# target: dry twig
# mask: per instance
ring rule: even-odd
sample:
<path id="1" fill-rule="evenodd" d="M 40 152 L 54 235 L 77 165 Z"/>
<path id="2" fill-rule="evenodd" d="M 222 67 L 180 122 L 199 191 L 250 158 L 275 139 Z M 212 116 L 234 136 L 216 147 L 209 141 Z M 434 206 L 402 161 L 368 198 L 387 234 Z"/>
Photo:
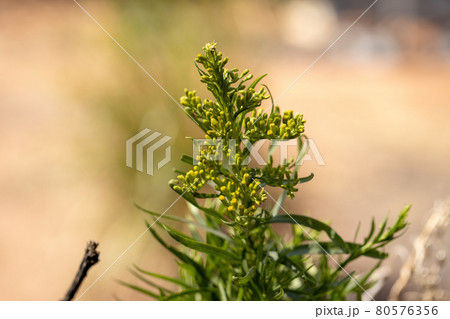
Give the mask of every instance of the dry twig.
<path id="1" fill-rule="evenodd" d="M 81 263 L 78 271 L 70 287 L 62 301 L 69 301 L 73 299 L 73 298 L 87 274 L 88 270 L 99 261 L 99 253 L 96 249 L 99 244 L 93 241 L 89 241 L 86 248 L 84 256 Z"/>

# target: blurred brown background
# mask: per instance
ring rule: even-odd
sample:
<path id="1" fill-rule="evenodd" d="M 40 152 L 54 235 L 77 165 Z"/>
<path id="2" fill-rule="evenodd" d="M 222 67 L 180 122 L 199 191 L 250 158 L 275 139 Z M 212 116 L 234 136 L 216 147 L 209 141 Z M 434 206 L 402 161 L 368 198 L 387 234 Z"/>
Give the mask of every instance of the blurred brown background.
<path id="1" fill-rule="evenodd" d="M 161 213 L 177 198 L 167 185 L 182 153 L 189 153 L 191 148 L 184 136 L 202 136 L 179 108 L 73 1 L 0 1 L 0 300 L 57 300 L 63 296 L 77 270 L 86 242 L 92 239 L 100 242 L 101 262 L 92 269 L 81 290 L 85 289 L 145 230 L 144 215 L 133 207 L 131 200 Z M 360 222 L 363 236 L 373 215 L 379 222 L 388 212 L 392 217 L 408 203 L 413 205 L 408 233 L 387 248 L 392 254 L 385 267 L 387 278 L 378 298 L 384 298 L 436 201 L 449 196 L 450 117 L 450 2 L 443 0 L 380 1 L 336 43 L 278 102 L 282 109 L 295 109 L 307 119 L 306 133 L 314 140 L 326 163 L 324 167 L 308 161 L 302 169 L 305 175 L 314 172 L 315 180 L 302 186 L 295 200 L 286 204 L 287 210 L 329 220 L 349 240 Z M 248 68 L 255 74 L 270 73 L 265 81 L 276 99 L 373 1 L 292 0 L 288 1 L 136 1 L 79 1 L 147 70 L 177 101 L 185 88 L 196 89 L 205 97 L 193 60 L 206 42 L 218 41 L 220 50 L 240 69 Z M 152 271 L 175 274 L 176 262 L 147 234 L 83 296 L 84 300 L 143 299 L 112 279 L 133 280 L 127 269 L 134 263 Z M 152 177 L 125 166 L 125 140 L 147 127 L 171 137 L 172 161 Z M 183 214 L 186 206 L 180 201 L 168 212 Z M 448 285 L 448 274 L 443 274 L 442 285 Z"/>

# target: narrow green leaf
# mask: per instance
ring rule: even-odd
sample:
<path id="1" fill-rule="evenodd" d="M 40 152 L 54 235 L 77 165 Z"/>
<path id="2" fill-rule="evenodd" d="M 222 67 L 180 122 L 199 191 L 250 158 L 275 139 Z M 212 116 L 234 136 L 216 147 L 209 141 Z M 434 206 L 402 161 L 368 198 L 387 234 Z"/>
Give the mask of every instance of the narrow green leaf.
<path id="1" fill-rule="evenodd" d="M 174 180 L 173 180 L 169 182 L 169 186 L 177 193 L 181 196 L 187 201 L 207 214 L 208 214 L 217 218 L 221 218 L 223 217 L 219 214 L 213 209 L 200 206 L 193 195 L 187 191 L 183 192 L 184 191 L 177 190 L 173 187 L 177 184 L 174 184 L 178 181 Z"/>
<path id="2" fill-rule="evenodd" d="M 207 73 L 203 71 L 200 67 L 197 62 L 194 62 L 196 67 L 198 71 L 200 76 L 207 75 Z"/>
<path id="3" fill-rule="evenodd" d="M 232 278 L 233 282 L 240 286 L 246 285 L 254 276 L 256 272 L 256 271 L 255 267 L 251 267 L 247 274 L 245 276 L 241 277 L 233 276 Z"/>
<path id="4" fill-rule="evenodd" d="M 134 290 L 147 295 L 158 300 L 161 296 L 148 290 L 138 286 L 134 285 L 118 280 L 117 281 L 118 283 Z"/>
<path id="5" fill-rule="evenodd" d="M 212 193 L 205 193 L 193 192 L 192 195 L 197 198 L 202 199 L 213 198 L 217 198 L 221 195 L 220 194 Z"/>
<path id="6" fill-rule="evenodd" d="M 312 242 L 314 243 L 300 245 L 288 250 L 286 255 L 289 257 L 302 255 L 309 254 L 349 254 L 353 251 L 357 250 L 361 250 L 362 245 L 348 242 L 346 244 L 350 251 L 345 251 L 340 247 L 333 242 Z M 369 250 L 361 255 L 365 256 L 378 259 L 385 259 L 389 254 L 375 250 Z"/>
<path id="7" fill-rule="evenodd" d="M 250 86 L 249 85 L 248 89 L 254 89 L 256 86 L 261 80 L 262 79 L 266 76 L 268 75 L 266 74 L 263 75 L 254 80 Z"/>
<path id="8" fill-rule="evenodd" d="M 360 279 L 358 280 L 361 286 L 363 286 L 367 284 L 369 280 L 377 269 L 379 268 L 382 262 L 381 259 L 375 266 Z"/>
<path id="9" fill-rule="evenodd" d="M 201 214 L 199 209 L 193 205 L 189 203 L 187 203 L 188 208 L 190 212 L 194 217 L 197 221 L 199 223 L 205 225 L 207 225 L 207 223 L 205 219 L 202 214 Z"/>
<path id="10" fill-rule="evenodd" d="M 159 299 L 161 301 L 166 301 L 175 300 L 178 298 L 190 295 L 199 293 L 202 294 L 214 292 L 212 289 L 188 289 L 190 290 L 185 290 L 179 293 L 174 294 L 170 295 L 164 297 Z"/>
<path id="11" fill-rule="evenodd" d="M 287 191 L 285 189 L 280 195 L 272 209 L 271 214 L 272 217 L 274 217 L 278 215 L 280 208 L 281 208 L 284 201 L 287 195 Z"/>
<path id="12" fill-rule="evenodd" d="M 233 117 L 235 120 L 241 113 L 245 112 L 245 114 L 246 114 L 251 111 L 255 109 L 257 107 L 255 106 L 251 107 L 243 108 L 236 112 Z"/>
<path id="13" fill-rule="evenodd" d="M 357 228 L 355 232 L 354 239 L 353 237 L 353 242 L 356 242 L 360 229 L 361 223 L 359 220 Z"/>
<path id="14" fill-rule="evenodd" d="M 378 227 L 380 228 L 378 233 L 376 237 L 374 239 L 375 242 L 378 241 L 379 238 L 383 235 L 384 231 L 386 228 L 388 220 L 388 217 L 386 217 L 383 221 L 381 225 Z"/>
<path id="15" fill-rule="evenodd" d="M 186 219 L 176 216 L 159 214 L 148 210 L 143 208 L 137 204 L 133 201 L 133 204 L 140 210 L 148 214 L 153 216 L 175 221 L 191 225 L 194 225 L 214 234 L 224 239 L 229 240 L 230 240 L 230 237 L 224 233 L 219 230 L 214 229 L 210 227 L 205 224 L 195 222 L 191 220 Z"/>
<path id="16" fill-rule="evenodd" d="M 244 293 L 244 290 L 241 286 L 241 288 L 239 288 L 237 299 L 237 301 L 242 301 Z"/>
<path id="17" fill-rule="evenodd" d="M 226 225 L 229 226 L 233 227 L 237 224 L 236 223 L 235 221 L 229 221 L 222 219 L 221 222 Z"/>
<path id="18" fill-rule="evenodd" d="M 165 243 L 155 230 L 152 229 L 148 223 L 147 221 L 146 223 L 147 225 L 149 230 L 155 238 L 156 239 L 167 249 L 171 252 L 182 261 L 187 264 L 191 265 L 201 277 L 205 283 L 209 281 L 205 273 L 205 271 L 202 265 L 201 265 L 190 257 L 183 253 L 177 249 Z"/>
<path id="19" fill-rule="evenodd" d="M 272 219 L 272 215 L 271 212 L 267 211 L 268 210 L 261 209 L 261 213 L 255 216 L 251 217 L 248 218 L 254 220 L 255 220 L 263 224 L 264 224 L 271 220 Z"/>
<path id="20" fill-rule="evenodd" d="M 303 226 L 305 226 L 318 231 L 323 231 L 327 234 L 329 238 L 345 251 L 349 251 L 348 250 L 347 246 L 343 239 L 336 233 L 336 231 L 326 224 L 315 219 L 301 215 L 289 214 L 291 215 L 280 215 L 273 218 L 267 223 L 284 223 L 297 224 Z"/>
<path id="21" fill-rule="evenodd" d="M 304 157 L 308 152 L 309 148 L 309 140 L 306 135 L 303 134 L 298 137 L 298 151 L 297 160 L 295 163 L 295 171 L 297 172 L 301 164 Z M 304 144 L 303 140 L 304 138 L 305 142 Z"/>
<path id="22" fill-rule="evenodd" d="M 155 283 L 146 278 L 138 272 L 132 269 L 130 269 L 130 273 L 137 278 L 146 284 L 159 290 L 160 294 L 161 295 L 165 295 L 165 293 L 174 293 L 174 292 Z"/>
<path id="23" fill-rule="evenodd" d="M 221 248 L 203 243 L 196 241 L 189 237 L 167 226 L 163 225 L 163 226 L 170 236 L 185 246 L 192 249 L 208 254 L 212 256 L 219 256 L 225 258 L 235 260 L 239 258 L 234 254 L 229 251 L 225 250 Z"/>
<path id="24" fill-rule="evenodd" d="M 279 292 L 275 294 L 272 298 L 274 299 L 272 300 L 279 300 L 283 297 L 284 293 L 284 291 L 281 287 L 279 291 Z"/>
<path id="25" fill-rule="evenodd" d="M 371 223 L 371 227 L 368 235 L 364 240 L 364 244 L 367 244 L 371 239 L 375 231 L 375 222 L 374 218 L 372 218 Z"/>
<path id="26" fill-rule="evenodd" d="M 313 179 L 314 178 L 314 174 L 312 172 L 311 174 L 305 177 L 300 178 L 298 182 L 298 184 L 304 183 L 309 181 Z"/>
<path id="27" fill-rule="evenodd" d="M 134 264 L 135 269 L 141 273 L 146 275 L 164 280 L 178 285 L 187 288 L 191 288 L 188 284 L 182 281 L 175 278 L 170 277 L 159 274 L 146 271 L 142 269 L 135 265 Z"/>
<path id="28" fill-rule="evenodd" d="M 189 156 L 185 154 L 183 154 L 181 158 L 181 161 L 191 165 L 193 165 L 193 157 Z"/>
<path id="29" fill-rule="evenodd" d="M 219 280 L 218 284 L 219 296 L 221 301 L 226 301 L 228 300 L 225 290 L 224 285 L 222 280 Z"/>

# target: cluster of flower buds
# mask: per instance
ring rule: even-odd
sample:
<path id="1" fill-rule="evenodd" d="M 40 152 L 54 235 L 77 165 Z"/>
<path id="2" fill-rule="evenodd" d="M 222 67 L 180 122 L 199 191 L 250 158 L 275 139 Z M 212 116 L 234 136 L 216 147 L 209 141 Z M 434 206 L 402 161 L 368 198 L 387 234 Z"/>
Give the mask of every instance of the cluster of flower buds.
<path id="1" fill-rule="evenodd" d="M 216 43 L 212 43 L 205 46 L 203 50 L 204 51 L 204 55 L 199 54 L 196 59 L 196 63 L 201 64 L 204 69 L 198 68 L 198 70 L 201 76 L 201 82 L 205 83 L 208 89 L 216 98 L 218 103 L 222 106 L 223 110 L 227 109 L 231 112 L 232 103 L 228 103 L 233 99 L 234 93 L 244 88 L 243 87 L 242 83 L 251 79 L 252 75 L 248 75 L 249 70 L 245 70 L 240 76 L 238 73 L 238 69 L 234 68 L 229 70 L 225 68 L 229 58 L 222 59 L 222 53 L 216 51 Z M 242 82 L 235 87 L 230 87 L 238 81 Z"/>
<path id="2" fill-rule="evenodd" d="M 282 139 L 284 140 L 297 138 L 299 136 L 304 132 L 304 124 L 303 115 L 299 114 L 294 115 L 292 110 L 284 112 L 282 116 L 279 107 L 275 107 L 275 109 L 271 114 L 263 113 L 263 109 L 254 110 L 250 116 L 245 118 L 244 123 L 244 136 L 251 141 L 267 138 L 268 139 Z"/>
<path id="3" fill-rule="evenodd" d="M 194 166 L 192 170 L 188 171 L 185 175 L 178 175 L 177 182 L 173 187 L 177 192 L 182 193 L 187 192 L 199 196 L 199 191 L 209 181 L 213 182 L 218 195 L 218 199 L 226 206 L 227 215 L 233 220 L 242 225 L 248 222 L 248 217 L 253 217 L 257 209 L 257 205 L 259 205 L 267 199 L 267 194 L 258 179 L 253 178 L 251 174 L 252 169 L 245 167 L 241 168 L 241 177 L 229 174 L 224 175 L 220 171 L 220 164 L 216 162 L 206 160 L 205 156 L 206 152 L 198 158 L 201 158 L 198 164 Z"/>
<path id="4" fill-rule="evenodd" d="M 245 111 L 249 112 L 247 111 L 253 110 L 261 105 L 262 101 L 266 99 L 270 98 L 270 96 L 265 94 L 267 93 L 264 87 L 261 87 L 259 91 L 255 91 L 254 87 L 250 87 L 245 90 L 239 90 L 236 95 L 236 102 L 235 100 L 236 107 L 236 111 L 239 115 Z"/>
<path id="5" fill-rule="evenodd" d="M 217 163 L 211 161 L 207 161 L 204 157 L 203 159 L 189 171 L 184 175 L 179 175 L 177 178 L 181 185 L 175 185 L 174 190 L 181 192 L 186 192 L 195 193 L 199 191 L 208 181 L 212 180 L 216 180 L 219 175 L 219 169 Z"/>
<path id="6" fill-rule="evenodd" d="M 191 91 L 185 90 L 185 95 L 180 100 L 181 104 L 185 107 L 185 112 L 193 119 L 197 122 L 197 123 L 207 135 L 209 139 L 216 138 L 223 138 L 228 134 L 232 134 L 232 122 L 227 117 L 227 113 L 220 109 L 219 105 L 215 102 L 208 100 L 201 101 L 201 99 L 196 95 L 196 91 Z"/>
<path id="7" fill-rule="evenodd" d="M 294 198 L 294 193 L 298 191 L 297 185 L 307 178 L 301 177 L 298 176 L 297 170 L 292 170 L 292 168 L 295 164 L 293 159 L 286 164 L 277 166 L 273 166 L 273 159 L 274 158 L 270 157 L 269 161 L 261 171 L 259 175 L 261 176 L 261 180 L 266 184 L 273 187 L 279 187 L 285 190 L 287 194 L 290 198 Z"/>
<path id="8" fill-rule="evenodd" d="M 216 189 L 220 194 L 219 199 L 227 208 L 228 216 L 233 219 L 239 224 L 244 225 L 248 222 L 248 217 L 253 217 L 257 209 L 257 206 L 267 199 L 267 194 L 259 181 L 255 179 L 248 173 L 244 173 L 240 179 L 231 178 L 229 177 L 217 178 L 213 181 L 216 183 Z M 244 168 L 243 171 L 248 170 Z"/>

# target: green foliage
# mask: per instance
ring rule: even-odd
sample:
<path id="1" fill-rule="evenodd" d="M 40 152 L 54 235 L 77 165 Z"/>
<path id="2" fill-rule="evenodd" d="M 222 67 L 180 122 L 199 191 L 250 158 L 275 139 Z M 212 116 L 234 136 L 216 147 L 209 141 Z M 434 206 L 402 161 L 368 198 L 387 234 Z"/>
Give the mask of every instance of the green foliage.
<path id="1" fill-rule="evenodd" d="M 201 100 L 194 91 L 186 91 L 181 100 L 186 112 L 203 131 L 207 140 L 198 157 L 183 156 L 182 160 L 193 167 L 170 182 L 170 186 L 187 201 L 191 215 L 185 219 L 176 216 L 162 215 L 138 207 L 155 219 L 158 226 L 178 243 L 177 247 L 171 245 L 164 240 L 157 230 L 149 227 L 151 234 L 169 251 L 177 258 L 180 271 L 179 278 L 172 278 L 146 271 L 138 267 L 133 272 L 146 286 L 126 285 L 153 298 L 161 300 L 344 300 L 353 295 L 360 299 L 365 290 L 375 284 L 370 278 L 379 263 L 365 275 L 344 272 L 343 267 L 363 256 L 381 260 L 389 256 L 380 249 L 390 242 L 405 226 L 409 205 L 405 208 L 391 227 L 387 229 L 387 219 L 382 223 L 377 231 L 373 220 L 370 232 L 362 243 L 346 242 L 329 225 L 310 217 L 292 214 L 282 215 L 278 213 L 286 196 L 293 198 L 299 184 L 309 181 L 313 176 L 300 177 L 293 159 L 274 166 L 271 154 L 264 168 L 250 168 L 245 161 L 250 152 L 243 144 L 247 142 L 253 143 L 263 139 L 299 139 L 301 151 L 303 143 L 304 121 L 302 115 L 294 115 L 292 111 L 280 112 L 280 108 L 272 105 L 270 113 L 264 113 L 260 106 L 264 100 L 271 98 L 265 86 L 256 89 L 264 75 L 251 82 L 252 76 L 247 69 L 239 75 L 237 69 L 225 69 L 228 59 L 223 57 L 214 43 L 205 45 L 204 54 L 196 57 L 196 63 L 201 79 L 213 96 L 215 100 Z M 270 195 L 265 191 L 266 186 L 279 187 L 284 191 L 271 210 L 262 205 Z M 292 231 L 292 239 L 286 242 L 271 228 L 274 223 L 290 224 Z M 189 236 L 167 225 L 169 221 L 182 223 L 191 231 Z M 165 281 L 177 287 L 175 292 L 151 282 L 152 278 Z M 220 161 L 211 157 L 217 150 L 219 143 L 223 149 L 226 160 Z"/>

